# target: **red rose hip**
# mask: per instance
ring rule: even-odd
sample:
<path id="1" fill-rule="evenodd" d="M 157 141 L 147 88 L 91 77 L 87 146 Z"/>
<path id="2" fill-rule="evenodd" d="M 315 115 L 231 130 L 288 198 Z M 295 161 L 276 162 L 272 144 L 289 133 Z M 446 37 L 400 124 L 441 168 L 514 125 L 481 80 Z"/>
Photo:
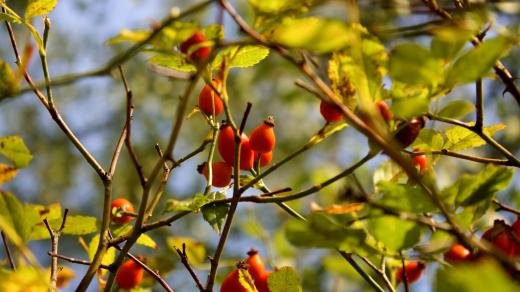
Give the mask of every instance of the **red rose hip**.
<path id="1" fill-rule="evenodd" d="M 204 113 L 209 116 L 211 115 L 215 116 L 219 115 L 222 111 L 224 106 L 222 101 L 220 97 L 213 90 L 210 86 L 206 84 L 201 91 L 199 95 L 198 104 L 200 110 Z M 216 79 L 212 81 L 213 85 L 216 89 L 220 90 L 220 83 Z"/>
<path id="2" fill-rule="evenodd" d="M 269 116 L 264 122 L 264 123 L 258 126 L 251 132 L 249 140 L 250 144 L 252 150 L 261 153 L 266 153 L 270 152 L 274 149 L 275 143 L 275 138 L 274 127 L 275 125 L 273 116 Z"/>
<path id="3" fill-rule="evenodd" d="M 119 268 L 116 275 L 115 281 L 118 287 L 124 289 L 132 289 L 139 285 L 143 277 L 143 273 L 144 271 L 142 267 L 132 260 L 130 259 L 123 263 Z"/>
<path id="4" fill-rule="evenodd" d="M 328 122 L 337 122 L 343 119 L 343 115 L 341 109 L 334 104 L 322 100 L 320 104 L 320 112 L 324 119 Z"/>
<path id="5" fill-rule="evenodd" d="M 211 47 L 207 46 L 200 46 L 200 44 L 208 41 L 205 35 L 201 31 L 197 31 L 180 45 L 180 51 L 185 54 L 190 53 L 189 58 L 193 61 L 200 61 L 206 59 L 210 55 L 211 51 Z M 197 49 L 190 50 L 191 46 L 197 46 Z"/>
<path id="6" fill-rule="evenodd" d="M 113 200 L 111 204 L 111 218 L 112 222 L 119 224 L 125 224 L 133 220 L 135 218 L 131 216 L 121 215 L 121 212 L 135 213 L 134 209 L 133 204 L 126 199 L 124 198 L 119 198 L 114 200 Z"/>

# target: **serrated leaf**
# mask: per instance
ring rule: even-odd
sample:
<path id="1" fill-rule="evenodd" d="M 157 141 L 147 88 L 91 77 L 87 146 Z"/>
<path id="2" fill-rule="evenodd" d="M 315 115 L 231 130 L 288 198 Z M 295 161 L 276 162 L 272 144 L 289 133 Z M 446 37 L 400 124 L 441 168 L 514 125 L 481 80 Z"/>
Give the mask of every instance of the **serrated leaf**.
<path id="1" fill-rule="evenodd" d="M 389 66 L 389 73 L 392 80 L 399 81 L 407 84 L 416 85 L 431 85 L 439 83 L 441 81 L 442 75 L 438 73 L 442 71 L 442 62 L 434 57 L 429 50 L 415 43 L 407 43 L 396 46 L 390 53 Z"/>
<path id="2" fill-rule="evenodd" d="M 511 182 L 514 171 L 512 168 L 501 166 L 497 166 L 489 164 L 481 171 L 477 174 L 471 175 L 467 174 L 462 176 L 457 182 L 459 192 L 457 196 L 457 202 L 462 206 L 468 206 L 476 204 L 484 200 L 492 198 L 495 193 L 507 187 Z"/>
<path id="3" fill-rule="evenodd" d="M 419 213 L 422 212 L 431 212 L 437 210 L 435 205 L 424 191 L 420 187 L 407 184 L 398 184 L 390 182 L 380 181 L 378 184 L 378 190 L 383 193 L 383 197 L 378 201 L 386 206 L 396 210 Z"/>
<path id="4" fill-rule="evenodd" d="M 442 149 L 444 144 L 444 139 L 440 133 L 432 129 L 424 128 L 420 132 L 417 138 L 410 147 L 414 149 L 418 149 L 422 151 L 438 151 Z"/>
<path id="5" fill-rule="evenodd" d="M 180 249 L 182 251 L 184 243 L 186 252 L 188 259 L 192 264 L 197 265 L 203 263 L 206 259 L 206 252 L 204 244 L 192 238 L 188 237 L 169 237 L 166 239 L 168 248 L 171 250 L 177 255 L 176 248 Z"/>
<path id="6" fill-rule="evenodd" d="M 455 126 L 445 131 L 445 133 L 447 140 L 444 146 L 445 149 L 454 150 L 461 150 L 478 147 L 486 144 L 486 142 L 479 136 L 470 130 L 459 126 Z M 492 136 L 494 133 L 503 129 L 506 127 L 504 124 L 499 124 L 490 126 L 484 128 L 484 132 Z"/>
<path id="7" fill-rule="evenodd" d="M 18 199 L 18 198 L 11 193 L 3 191 L 0 191 L 0 216 L 4 218 L 6 223 L 10 225 L 16 232 L 22 241 L 26 241 L 28 236 L 28 228 L 23 205 Z"/>
<path id="8" fill-rule="evenodd" d="M 302 291 L 302 286 L 301 286 L 299 277 L 295 270 L 291 267 L 283 267 L 276 271 L 270 274 L 268 278 L 268 286 L 270 292 L 282 292 L 291 291 L 298 292 Z"/>
<path id="9" fill-rule="evenodd" d="M 438 111 L 437 115 L 440 116 L 444 117 L 457 119 L 463 117 L 468 114 L 476 110 L 474 104 L 466 100 L 455 100 L 450 102 L 444 106 Z"/>
<path id="10" fill-rule="evenodd" d="M 311 18 L 303 18 L 299 19 L 289 18 L 284 21 L 276 27 L 271 36 L 274 41 L 289 47 L 306 49 L 320 53 L 324 53 L 343 48 L 354 41 L 356 34 L 345 25 L 345 23 L 337 20 L 309 17 Z"/>
<path id="11" fill-rule="evenodd" d="M 0 163 L 0 185 L 13 179 L 17 174 L 17 169 L 11 166 L 4 164 Z"/>
<path id="12" fill-rule="evenodd" d="M 21 23 L 22 21 L 23 20 L 19 17 L 14 15 L 1 12 L 0 13 L 0 21 L 5 21 L 15 23 Z"/>
<path id="13" fill-rule="evenodd" d="M 401 220 L 393 216 L 381 216 L 368 219 L 369 231 L 376 239 L 384 244 L 388 251 L 397 252 L 413 247 L 420 241 L 421 234 L 421 230 L 420 226 L 413 222 Z"/>
<path id="14" fill-rule="evenodd" d="M 153 63 L 153 64 L 167 68 L 184 72 L 196 72 L 196 67 L 187 60 L 184 56 L 176 52 L 172 52 L 168 54 L 160 53 L 155 55 L 148 59 L 148 62 Z"/>
<path id="15" fill-rule="evenodd" d="M 32 159 L 32 155 L 31 154 L 25 145 L 21 137 L 17 136 L 9 136 L 5 137 L 0 137 L 0 153 L 13 162 L 16 167 L 19 168 L 25 167 L 29 164 Z"/>
<path id="16" fill-rule="evenodd" d="M 269 52 L 268 48 L 262 46 L 252 45 L 247 45 L 245 46 L 229 46 L 219 52 L 212 63 L 212 68 L 218 68 L 222 62 L 225 56 L 229 68 L 244 68 L 253 66 L 257 64 L 268 56 Z"/>
<path id="17" fill-rule="evenodd" d="M 163 213 L 175 211 L 196 211 L 205 205 L 214 200 L 214 197 L 210 195 L 206 197 L 199 193 L 192 198 L 184 200 L 179 200 L 171 199 L 167 200 L 166 207 L 165 211 Z"/>
<path id="18" fill-rule="evenodd" d="M 456 268 L 449 268 L 445 267 L 437 270 L 435 285 L 435 291 L 480 292 L 488 291 L 499 292 L 511 292 L 520 290 L 520 286 L 515 282 L 499 264 L 489 259 L 486 259 L 472 263 L 456 265 Z"/>
<path id="19" fill-rule="evenodd" d="M 30 0 L 27 6 L 25 13 L 25 20 L 29 20 L 34 17 L 50 13 L 58 3 L 58 0 Z"/>
<path id="20" fill-rule="evenodd" d="M 220 234 L 222 226 L 226 218 L 230 207 L 229 204 L 218 204 L 220 205 L 210 203 L 210 204 L 203 206 L 201 209 L 203 216 L 206 221 L 216 232 Z"/>
<path id="21" fill-rule="evenodd" d="M 501 57 L 509 51 L 511 44 L 509 40 L 500 36 L 495 38 L 486 40 L 476 47 L 470 50 L 459 58 L 453 65 L 448 68 L 446 80 L 448 86 L 452 86 L 456 84 L 473 82 L 482 77 L 491 70 L 497 61 Z"/>

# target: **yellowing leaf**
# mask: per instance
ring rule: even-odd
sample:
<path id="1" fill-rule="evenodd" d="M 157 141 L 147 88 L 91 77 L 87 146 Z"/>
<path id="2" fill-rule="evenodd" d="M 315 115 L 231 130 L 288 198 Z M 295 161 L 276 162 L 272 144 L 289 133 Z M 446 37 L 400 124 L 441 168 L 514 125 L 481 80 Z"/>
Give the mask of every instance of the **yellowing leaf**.
<path id="1" fill-rule="evenodd" d="M 337 215 L 349 213 L 356 212 L 364 208 L 364 204 L 360 203 L 335 204 L 332 205 L 327 207 L 322 207 L 315 202 L 311 202 L 311 210 L 314 212 L 323 212 L 329 214 Z"/>
<path id="2" fill-rule="evenodd" d="M 176 248 L 179 248 L 182 252 L 183 244 L 185 244 L 187 256 L 189 261 L 193 264 L 197 265 L 205 261 L 206 255 L 206 251 L 204 245 L 200 242 L 193 239 L 189 237 L 168 237 L 167 240 L 168 247 L 177 255 Z"/>
<path id="3" fill-rule="evenodd" d="M 30 0 L 27 6 L 25 13 L 25 20 L 29 20 L 34 17 L 50 13 L 54 8 L 58 2 L 58 0 Z"/>
<path id="4" fill-rule="evenodd" d="M 11 180 L 15 177 L 17 173 L 17 169 L 11 166 L 4 164 L 0 163 L 0 184 L 2 184 Z"/>
<path id="5" fill-rule="evenodd" d="M 5 137 L 0 137 L 0 153 L 12 161 L 17 168 L 26 167 L 32 159 L 32 155 L 31 154 L 25 145 L 21 137 L 17 136 L 9 136 Z"/>

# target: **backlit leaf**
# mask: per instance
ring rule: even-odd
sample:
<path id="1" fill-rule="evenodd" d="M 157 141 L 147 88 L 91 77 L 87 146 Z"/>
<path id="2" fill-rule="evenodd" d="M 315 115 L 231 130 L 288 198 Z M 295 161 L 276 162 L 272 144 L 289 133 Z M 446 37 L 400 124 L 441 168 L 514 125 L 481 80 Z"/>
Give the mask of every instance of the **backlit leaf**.
<path id="1" fill-rule="evenodd" d="M 29 20 L 34 17 L 50 13 L 54 8 L 58 2 L 58 0 L 30 0 L 27 6 L 25 13 L 25 20 Z"/>
<path id="2" fill-rule="evenodd" d="M 11 180 L 15 177 L 17 173 L 17 169 L 11 166 L 4 164 L 0 163 L 0 185 Z"/>
<path id="3" fill-rule="evenodd" d="M 9 136 L 5 137 L 0 137 L 0 153 L 6 157 L 13 162 L 16 167 L 19 168 L 26 167 L 32 159 L 32 155 L 31 154 L 25 145 L 21 137 L 17 136 Z"/>
<path id="4" fill-rule="evenodd" d="M 213 68 L 218 68 L 222 62 L 225 56 L 229 68 L 237 67 L 240 68 L 244 68 L 253 66 L 257 64 L 268 56 L 269 52 L 268 48 L 262 46 L 252 45 L 248 45 L 246 46 L 229 46 L 224 49 L 218 53 L 213 62 L 212 65 Z"/>
<path id="5" fill-rule="evenodd" d="M 282 292 L 291 291 L 298 292 L 302 291 L 302 288 L 299 277 L 295 270 L 291 267 L 281 267 L 279 270 L 274 272 L 269 275 L 268 282 L 269 292 Z"/>

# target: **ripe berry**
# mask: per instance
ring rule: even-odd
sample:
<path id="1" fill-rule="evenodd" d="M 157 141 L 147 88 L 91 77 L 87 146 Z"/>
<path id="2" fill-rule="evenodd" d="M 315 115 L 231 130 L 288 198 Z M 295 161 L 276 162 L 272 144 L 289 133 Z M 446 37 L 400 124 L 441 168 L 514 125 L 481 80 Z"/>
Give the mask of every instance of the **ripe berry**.
<path id="1" fill-rule="evenodd" d="M 274 148 L 275 144 L 274 123 L 274 118 L 270 115 L 264 122 L 264 123 L 258 126 L 251 132 L 250 137 L 250 145 L 252 150 L 261 153 L 266 153 L 271 152 Z"/>
<path id="2" fill-rule="evenodd" d="M 269 164 L 272 160 L 272 152 L 267 152 L 269 153 L 261 153 L 260 158 L 260 167 L 263 167 Z M 255 162 L 258 158 L 258 155 L 260 155 L 256 152 L 254 152 L 254 160 Z"/>
<path id="3" fill-rule="evenodd" d="M 200 31 L 196 31 L 195 33 L 186 40 L 180 45 L 180 51 L 185 54 L 189 53 L 191 51 L 189 58 L 193 61 L 200 61 L 206 59 L 210 55 L 211 51 L 211 47 L 207 46 L 199 46 L 203 43 L 208 41 L 205 35 Z M 197 49 L 190 50 L 191 46 L 197 46 Z"/>
<path id="4" fill-rule="evenodd" d="M 493 244 L 496 248 L 501 250 L 504 253 L 509 256 L 520 256 L 520 247 L 517 242 L 517 238 L 515 238 L 516 231 L 514 227 L 509 226 L 504 220 L 500 220 L 496 219 L 494 223 L 493 227 L 488 230 L 483 234 L 482 238 Z"/>
<path id="5" fill-rule="evenodd" d="M 257 250 L 253 249 L 252 249 L 247 253 L 248 257 L 245 262 L 249 266 L 248 270 L 250 274 L 255 281 L 260 278 L 261 275 L 265 272 L 264 268 L 264 264 Z"/>
<path id="6" fill-rule="evenodd" d="M 200 110 L 208 116 L 212 115 L 217 116 L 222 112 L 224 106 L 222 101 L 220 97 L 212 90 L 210 86 L 206 84 L 201 91 L 199 95 L 198 104 Z M 215 78 L 212 82 L 214 87 L 219 90 L 220 84 Z M 212 109 L 214 105 L 214 110 Z"/>
<path id="7" fill-rule="evenodd" d="M 112 222 L 119 224 L 125 224 L 133 220 L 134 218 L 135 217 L 121 215 L 121 212 L 135 213 L 134 208 L 131 202 L 124 198 L 119 198 L 114 200 L 113 200 L 111 204 L 111 214 L 112 214 L 111 218 Z"/>
<path id="8" fill-rule="evenodd" d="M 239 269 L 246 270 L 246 268 L 243 263 L 239 263 L 236 269 L 229 273 L 224 279 L 221 285 L 220 292 L 249 292 L 249 290 L 241 284 L 240 285 L 239 276 Z"/>
<path id="9" fill-rule="evenodd" d="M 462 245 L 460 244 L 454 244 L 444 255 L 445 260 L 451 263 L 455 263 L 459 262 L 468 261 L 472 259 L 472 255 L 471 251 Z"/>
<path id="10" fill-rule="evenodd" d="M 408 283 L 412 283 L 418 280 L 422 274 L 422 273 L 426 267 L 424 263 L 419 261 L 414 261 L 416 262 L 408 262 L 405 266 Z M 400 267 L 396 273 L 396 278 L 398 282 L 403 282 L 404 280 L 404 274 L 403 267 Z"/>
<path id="11" fill-rule="evenodd" d="M 427 168 L 428 160 L 426 156 L 427 155 L 417 155 L 419 156 L 415 156 L 412 158 L 412 162 L 414 166 L 419 166 L 419 170 L 422 172 L 423 171 Z M 414 152 L 422 152 L 418 149 L 414 149 Z"/>
<path id="12" fill-rule="evenodd" d="M 393 114 L 390 109 L 388 105 L 385 101 L 382 100 L 378 102 L 377 101 L 376 105 L 382 117 L 385 121 L 389 121 L 392 120 L 393 116 Z"/>
<path id="13" fill-rule="evenodd" d="M 520 239 L 520 218 L 516 218 L 518 219 L 513 223 L 512 227 L 514 231 L 518 238 L 519 237 Z"/>
<path id="14" fill-rule="evenodd" d="M 228 163 L 222 162 L 212 162 L 212 186 L 217 187 L 223 187 L 228 186 L 231 180 L 232 171 L 232 167 L 227 164 Z M 197 167 L 200 174 L 201 172 L 208 181 L 209 177 L 209 170 L 206 162 L 202 164 Z"/>
<path id="15" fill-rule="evenodd" d="M 327 122 L 335 122 L 339 121 L 343 119 L 343 115 L 341 109 L 334 104 L 322 100 L 320 104 L 320 112 L 321 114 Z"/>
<path id="16" fill-rule="evenodd" d="M 118 287 L 124 289 L 130 289 L 134 288 L 139 285 L 143 277 L 143 273 L 144 271 L 142 267 L 132 260 L 130 259 L 123 263 L 118 270 L 116 276 L 115 280 Z"/>
<path id="17" fill-rule="evenodd" d="M 399 129 L 395 135 L 394 138 L 401 144 L 402 148 L 406 148 L 413 143 L 419 134 L 421 130 L 425 125 L 426 122 L 424 117 L 414 117 L 408 122 L 404 125 L 398 126 Z"/>
<path id="18" fill-rule="evenodd" d="M 224 122 L 221 126 L 217 141 L 217 148 L 220 155 L 225 162 L 230 166 L 234 166 L 234 159 L 235 145 L 234 134 L 232 128 L 228 124 Z M 248 170 L 253 168 L 254 160 L 254 150 L 253 152 L 250 146 L 249 139 L 243 132 L 241 137 L 240 162 L 240 169 L 244 170 Z"/>

